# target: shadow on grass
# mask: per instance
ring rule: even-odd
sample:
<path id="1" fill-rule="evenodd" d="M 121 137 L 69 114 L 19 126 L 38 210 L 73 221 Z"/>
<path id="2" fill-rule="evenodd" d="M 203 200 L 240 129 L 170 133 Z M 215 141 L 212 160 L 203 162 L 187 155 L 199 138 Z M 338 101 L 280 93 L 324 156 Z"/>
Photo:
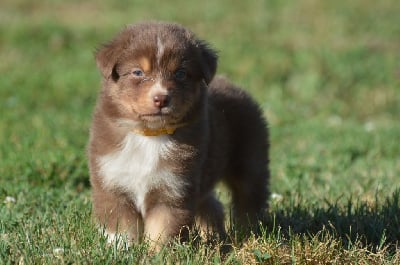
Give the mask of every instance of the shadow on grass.
<path id="1" fill-rule="evenodd" d="M 372 251 L 377 251 L 386 247 L 392 250 L 396 249 L 400 240 L 400 190 L 397 190 L 382 202 L 377 199 L 373 203 L 356 201 L 351 199 L 344 205 L 339 205 L 338 201 L 333 204 L 327 202 L 328 206 L 324 208 L 311 206 L 301 201 L 291 204 L 288 208 L 273 210 L 273 213 L 266 221 L 267 232 L 274 232 L 278 226 L 281 232 L 286 238 L 290 238 L 294 235 L 309 237 L 322 236 L 320 232 L 325 231 L 342 242 L 344 247 L 350 247 L 355 244 L 361 244 Z"/>

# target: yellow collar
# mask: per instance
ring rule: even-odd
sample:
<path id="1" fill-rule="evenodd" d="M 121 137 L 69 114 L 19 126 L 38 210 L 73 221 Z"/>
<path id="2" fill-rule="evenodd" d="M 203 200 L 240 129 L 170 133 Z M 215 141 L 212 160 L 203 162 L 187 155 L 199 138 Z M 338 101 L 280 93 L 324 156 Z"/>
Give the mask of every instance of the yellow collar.
<path id="1" fill-rule="evenodd" d="M 179 124 L 172 126 L 174 127 L 170 127 L 155 129 L 146 128 L 138 129 L 133 129 L 132 131 L 137 134 L 139 134 L 145 136 L 154 136 L 167 135 L 171 135 L 175 133 L 176 129 L 184 126 L 188 124 L 186 123 L 182 123 L 184 124 Z"/>

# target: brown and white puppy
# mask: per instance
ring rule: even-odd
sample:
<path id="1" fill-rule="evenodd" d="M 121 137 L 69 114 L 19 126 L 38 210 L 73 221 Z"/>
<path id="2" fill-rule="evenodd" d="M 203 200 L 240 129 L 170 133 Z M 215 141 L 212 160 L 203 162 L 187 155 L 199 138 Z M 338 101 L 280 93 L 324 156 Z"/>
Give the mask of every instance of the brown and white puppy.
<path id="1" fill-rule="evenodd" d="M 91 177 L 94 215 L 100 225 L 104 226 L 111 239 L 115 233 L 125 234 L 133 243 L 143 237 L 154 242 L 165 242 L 176 235 L 187 240 L 188 229 L 196 225 L 204 232 L 216 232 L 224 236 L 224 215 L 221 203 L 216 198 L 213 191 L 215 184 L 222 179 L 232 191 L 233 215 L 238 225 L 247 226 L 256 222 L 258 217 L 262 216 L 267 206 L 269 172 L 268 167 L 268 136 L 265 122 L 258 106 L 247 94 L 221 77 L 213 79 L 217 66 L 217 55 L 205 42 L 200 40 L 190 31 L 176 24 L 151 22 L 128 26 L 110 42 L 99 49 L 96 55 L 97 64 L 102 74 L 103 84 L 94 113 L 88 150 Z"/>

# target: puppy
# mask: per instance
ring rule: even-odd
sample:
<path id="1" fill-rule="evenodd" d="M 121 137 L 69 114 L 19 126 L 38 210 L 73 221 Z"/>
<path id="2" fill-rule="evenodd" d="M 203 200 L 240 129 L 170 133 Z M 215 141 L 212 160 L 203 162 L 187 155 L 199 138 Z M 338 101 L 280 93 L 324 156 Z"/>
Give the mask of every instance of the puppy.
<path id="1" fill-rule="evenodd" d="M 94 112 L 88 149 L 94 216 L 112 240 L 116 233 L 126 235 L 131 242 L 136 242 L 143 237 L 154 244 L 161 244 L 176 236 L 188 240 L 189 229 L 196 226 L 205 234 L 225 235 L 223 208 L 212 190 L 218 181 L 223 181 L 232 192 L 233 218 L 237 225 L 245 228 L 255 224 L 267 208 L 269 170 L 268 165 L 268 136 L 266 124 L 259 107 L 247 94 L 221 77 L 214 78 L 217 66 L 217 55 L 204 41 L 200 40 L 190 31 L 177 24 L 151 22 L 128 26 L 110 42 L 99 49 L 96 54 L 97 65 L 102 75 L 102 88 Z"/>

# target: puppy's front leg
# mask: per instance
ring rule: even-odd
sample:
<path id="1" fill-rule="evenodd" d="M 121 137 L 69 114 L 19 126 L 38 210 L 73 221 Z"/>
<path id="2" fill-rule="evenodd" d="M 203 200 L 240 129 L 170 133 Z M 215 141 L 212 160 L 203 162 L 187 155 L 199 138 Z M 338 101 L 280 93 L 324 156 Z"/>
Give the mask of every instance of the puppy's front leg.
<path id="1" fill-rule="evenodd" d="M 178 208 L 176 207 L 164 204 L 158 204 L 151 208 L 144 218 L 144 230 L 145 236 L 150 242 L 151 246 L 158 249 L 160 245 L 166 242 L 174 236 L 178 236 L 183 241 L 188 239 L 189 233 L 189 228 L 192 226 L 194 219 L 192 212 L 190 210 Z"/>
<path id="2" fill-rule="evenodd" d="M 126 236 L 129 244 L 133 242 L 138 242 L 138 241 L 143 230 L 143 226 L 142 219 L 130 200 L 125 195 L 114 193 L 101 189 L 94 189 L 93 196 L 93 204 L 94 214 L 101 226 L 103 226 L 109 242 L 112 243 L 114 239 L 120 236 L 124 237 Z"/>

